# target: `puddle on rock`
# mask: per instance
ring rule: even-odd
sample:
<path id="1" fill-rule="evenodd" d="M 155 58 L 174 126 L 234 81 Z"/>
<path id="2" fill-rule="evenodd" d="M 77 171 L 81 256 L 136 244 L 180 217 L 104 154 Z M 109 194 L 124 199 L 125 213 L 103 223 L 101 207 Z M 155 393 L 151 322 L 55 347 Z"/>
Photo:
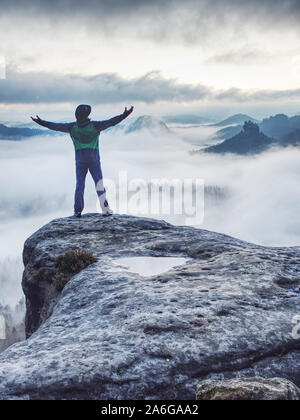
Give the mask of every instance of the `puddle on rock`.
<path id="1" fill-rule="evenodd" d="M 145 277 L 158 275 L 166 272 L 175 267 L 183 265 L 189 260 L 188 258 L 176 257 L 128 257 L 126 258 L 120 258 L 114 261 L 114 266 L 113 271 L 126 271 L 138 274 Z"/>

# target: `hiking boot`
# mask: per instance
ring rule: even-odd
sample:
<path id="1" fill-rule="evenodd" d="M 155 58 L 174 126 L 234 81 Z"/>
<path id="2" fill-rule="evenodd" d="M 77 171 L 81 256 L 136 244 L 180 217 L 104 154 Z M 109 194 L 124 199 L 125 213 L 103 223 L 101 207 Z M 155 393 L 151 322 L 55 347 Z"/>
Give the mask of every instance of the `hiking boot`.
<path id="1" fill-rule="evenodd" d="M 79 218 L 81 218 L 81 213 L 79 212 L 76 213 L 75 211 L 74 216 L 74 217 Z"/>

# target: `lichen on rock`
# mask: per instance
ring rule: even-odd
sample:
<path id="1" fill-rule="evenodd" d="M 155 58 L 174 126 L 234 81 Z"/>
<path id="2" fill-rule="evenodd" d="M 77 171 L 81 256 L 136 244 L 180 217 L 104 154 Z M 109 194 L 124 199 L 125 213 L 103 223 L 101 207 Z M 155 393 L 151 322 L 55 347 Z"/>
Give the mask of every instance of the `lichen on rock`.
<path id="1" fill-rule="evenodd" d="M 300 389 L 295 385 L 286 379 L 278 378 L 265 379 L 263 378 L 256 377 L 254 378 L 241 378 L 224 381 L 205 381 L 199 384 L 197 392 L 197 400 L 267 400 L 300 400 Z"/>

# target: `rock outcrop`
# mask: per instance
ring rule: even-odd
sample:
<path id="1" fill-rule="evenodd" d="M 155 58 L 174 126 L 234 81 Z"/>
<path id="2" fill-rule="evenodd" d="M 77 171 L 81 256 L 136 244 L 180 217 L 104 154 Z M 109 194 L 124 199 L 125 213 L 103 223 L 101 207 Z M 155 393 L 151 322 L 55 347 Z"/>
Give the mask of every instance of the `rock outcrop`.
<path id="1" fill-rule="evenodd" d="M 294 385 L 294 384 L 287 380 L 279 378 L 270 379 L 256 378 L 243 378 L 224 381 L 205 381 L 200 384 L 198 389 L 197 396 L 197 400 L 262 400 L 266 401 L 271 400 L 300 400 L 300 389 Z"/>
<path id="2" fill-rule="evenodd" d="M 254 123 L 250 121 L 246 121 L 241 132 L 233 137 L 228 139 L 221 143 L 205 148 L 204 151 L 210 153 L 218 153 L 222 154 L 229 153 L 240 155 L 253 155 L 261 153 L 269 149 L 274 146 L 278 146 L 280 142 L 279 140 L 273 138 L 267 137 L 264 133 L 260 131 L 259 125 Z M 201 153 L 201 150 L 197 153 Z"/>
<path id="3" fill-rule="evenodd" d="M 257 246 L 220 234 L 188 227 L 175 227 L 162 221 L 117 215 L 107 219 L 97 215 L 86 215 L 82 219 L 68 218 L 55 220 L 42 228 L 26 241 L 24 251 L 25 269 L 23 283 L 27 304 L 27 340 L 13 345 L 0 355 L 0 398 L 43 399 L 195 399 L 198 383 L 202 380 L 219 380 L 258 376 L 266 378 L 283 377 L 300 386 L 300 341 L 295 333 L 295 317 L 300 314 L 300 296 L 289 291 L 300 284 L 300 248 L 269 248 Z M 127 256 L 178 256 L 190 258 L 186 264 L 154 277 L 146 277 L 113 268 L 115 259 Z M 54 286 L 56 257 L 75 247 L 89 251 L 99 260 L 72 277 L 61 293 Z"/>

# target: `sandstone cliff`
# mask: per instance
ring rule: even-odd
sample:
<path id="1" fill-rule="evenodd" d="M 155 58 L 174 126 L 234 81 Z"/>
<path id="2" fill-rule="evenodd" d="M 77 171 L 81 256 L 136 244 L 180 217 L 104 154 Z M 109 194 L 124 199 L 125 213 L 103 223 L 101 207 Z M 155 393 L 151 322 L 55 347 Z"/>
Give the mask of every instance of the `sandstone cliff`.
<path id="1" fill-rule="evenodd" d="M 258 376 L 265 378 L 282 377 L 300 385 L 300 342 L 292 334 L 295 316 L 300 315 L 300 297 L 288 290 L 300 284 L 300 248 L 266 248 L 247 243 L 221 234 L 185 227 L 175 227 L 161 221 L 119 215 L 108 219 L 92 214 L 79 219 L 69 218 L 55 220 L 42 228 L 26 241 L 24 249 L 25 270 L 23 280 L 27 309 L 26 326 L 28 339 L 12 346 L 0 355 L 0 398 L 61 399 L 65 398 L 104 399 L 195 399 L 199 380 L 219 380 Z M 156 276 L 149 277 L 114 268 L 114 261 L 122 256 L 185 257 L 189 260 L 183 265 Z M 57 274 L 56 258 L 74 247 L 88 251 L 97 257 L 97 261 L 71 277 L 62 292 L 57 286 Z"/>

